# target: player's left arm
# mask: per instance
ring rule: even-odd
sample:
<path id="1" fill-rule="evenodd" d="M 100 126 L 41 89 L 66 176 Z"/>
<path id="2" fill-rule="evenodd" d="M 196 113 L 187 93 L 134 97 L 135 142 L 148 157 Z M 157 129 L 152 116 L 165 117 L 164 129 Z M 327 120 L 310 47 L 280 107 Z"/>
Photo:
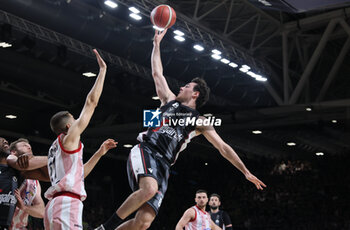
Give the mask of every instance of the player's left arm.
<path id="1" fill-rule="evenodd" d="M 104 141 L 100 147 L 95 153 L 88 161 L 88 162 L 84 164 L 84 178 L 85 178 L 89 175 L 92 170 L 96 165 L 102 156 L 104 156 L 109 150 L 117 147 L 117 142 L 112 139 L 106 139 L 108 140 Z"/>
<path id="2" fill-rule="evenodd" d="M 223 229 L 218 226 L 210 219 L 210 226 L 211 230 L 221 230 Z"/>
<path id="3" fill-rule="evenodd" d="M 255 184 L 256 188 L 262 190 L 266 185 L 256 177 L 252 174 L 250 172 L 246 167 L 235 151 L 226 143 L 225 143 L 212 126 L 202 126 L 197 128 L 197 131 L 204 135 L 207 140 L 219 151 L 221 155 L 225 158 L 245 175 L 246 179 Z"/>
<path id="4" fill-rule="evenodd" d="M 9 155 L 7 158 L 7 164 L 11 166 L 13 168 L 20 171 L 25 171 L 32 170 L 44 167 L 45 166 L 47 166 L 47 162 L 48 160 L 47 156 L 29 156 L 25 155 L 25 156 L 18 157 L 14 155 Z M 26 158 L 24 157 L 28 157 L 29 158 L 26 160 L 24 160 L 28 162 L 24 163 L 20 160 Z"/>
<path id="5" fill-rule="evenodd" d="M 232 223 L 230 218 L 227 212 L 223 211 L 223 222 L 226 230 L 232 230 Z"/>
<path id="6" fill-rule="evenodd" d="M 26 206 L 28 205 L 25 205 L 21 196 L 20 197 L 20 192 L 19 190 L 15 190 L 15 196 L 17 199 L 17 204 L 18 208 L 19 208 L 30 215 L 31 216 L 38 218 L 44 218 L 45 206 L 43 201 L 41 197 L 41 188 L 39 182 L 38 184 L 36 194 L 32 202 L 32 205 Z"/>

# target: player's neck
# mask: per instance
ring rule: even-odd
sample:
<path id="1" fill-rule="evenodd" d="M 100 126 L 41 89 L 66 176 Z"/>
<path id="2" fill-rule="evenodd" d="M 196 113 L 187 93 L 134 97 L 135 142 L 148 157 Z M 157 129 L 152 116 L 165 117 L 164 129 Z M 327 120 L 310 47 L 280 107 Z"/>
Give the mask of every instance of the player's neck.
<path id="1" fill-rule="evenodd" d="M 197 205 L 196 204 L 197 208 L 198 208 L 202 210 L 204 213 L 205 211 L 206 206 L 201 207 Z"/>
<path id="2" fill-rule="evenodd" d="M 211 213 L 215 213 L 219 212 L 219 208 L 215 209 L 210 209 L 210 211 Z"/>
<path id="3" fill-rule="evenodd" d="M 196 110 L 196 105 L 194 101 L 192 100 L 184 102 L 181 102 L 182 106 L 183 105 L 191 108 L 195 110 Z"/>

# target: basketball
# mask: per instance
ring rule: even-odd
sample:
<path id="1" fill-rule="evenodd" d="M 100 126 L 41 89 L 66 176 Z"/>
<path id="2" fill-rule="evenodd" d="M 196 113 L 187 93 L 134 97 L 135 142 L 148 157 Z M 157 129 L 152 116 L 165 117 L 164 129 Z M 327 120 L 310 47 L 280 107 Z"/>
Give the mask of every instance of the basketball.
<path id="1" fill-rule="evenodd" d="M 152 24 L 162 29 L 171 28 L 169 27 L 173 26 L 176 20 L 176 14 L 173 8 L 167 5 L 160 5 L 155 8 L 152 11 L 150 16 Z"/>

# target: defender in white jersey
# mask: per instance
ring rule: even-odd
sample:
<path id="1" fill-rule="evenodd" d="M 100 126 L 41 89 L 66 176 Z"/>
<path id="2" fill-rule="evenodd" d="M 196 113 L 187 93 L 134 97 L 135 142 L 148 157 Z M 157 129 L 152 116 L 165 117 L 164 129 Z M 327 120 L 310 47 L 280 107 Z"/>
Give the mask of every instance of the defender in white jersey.
<path id="1" fill-rule="evenodd" d="M 84 186 L 84 166 L 82 160 L 83 146 L 80 140 L 80 136 L 87 126 L 92 116 L 97 105 L 102 92 L 107 68 L 105 63 L 96 50 L 94 50 L 100 69 L 99 74 L 96 79 L 94 85 L 87 96 L 84 106 L 77 121 L 68 111 L 62 111 L 57 113 L 51 118 L 50 123 L 51 129 L 58 136 L 51 146 L 48 157 L 48 167 L 51 184 L 52 185 L 45 194 L 46 198 L 50 199 L 45 211 L 45 229 L 65 229 L 69 230 L 76 229 L 82 229 L 82 212 L 83 206 L 82 201 L 86 198 L 86 194 Z"/>
<path id="2" fill-rule="evenodd" d="M 146 135 L 142 135 L 141 144 L 133 148 L 129 154 L 128 165 L 129 183 L 132 188 L 133 192 L 105 223 L 97 228 L 103 230 L 114 230 L 117 226 L 119 230 L 143 230 L 148 229 L 155 218 L 166 192 L 170 168 L 169 164 L 173 164 L 178 156 L 178 153 L 182 151 L 193 137 L 203 134 L 206 139 L 219 151 L 221 155 L 225 158 L 245 175 L 246 179 L 253 183 L 257 189 L 262 190 L 266 185 L 252 174 L 246 167 L 234 150 L 222 140 L 215 130 L 213 126 L 191 126 L 181 125 L 180 122 L 170 124 L 172 119 L 193 119 L 206 120 L 195 110 L 207 103 L 209 96 L 209 89 L 204 79 L 196 78 L 181 88 L 177 96 L 171 91 L 163 74 L 163 68 L 160 55 L 160 43 L 166 33 L 167 29 L 162 32 L 156 31 L 153 42 L 153 49 L 151 58 L 152 74 L 157 94 L 161 102 L 161 111 L 153 112 L 153 116 L 166 117 L 160 127 L 153 129 L 150 127 Z M 135 211 L 137 211 L 135 217 L 123 223 L 123 221 Z M 186 114 L 176 114 L 178 111 Z M 173 116 L 169 114 L 176 112 Z"/>
<path id="3" fill-rule="evenodd" d="M 19 189 L 15 191 L 15 196 L 17 200 L 17 205 L 12 221 L 10 228 L 12 230 L 23 230 L 27 229 L 29 215 L 38 218 L 44 218 L 44 214 L 45 206 L 43 201 L 41 197 L 41 189 L 39 181 L 37 180 L 26 179 L 24 181 Z"/>
<path id="4" fill-rule="evenodd" d="M 185 229 L 186 230 L 222 230 L 219 226 L 215 225 L 215 224 L 211 219 L 210 214 L 205 210 L 208 202 L 208 196 L 206 191 L 204 190 L 199 190 L 196 192 L 195 199 L 196 205 L 191 207 L 192 208 L 187 209 L 179 221 L 176 226 L 176 230 L 183 230 L 184 227 Z"/>
<path id="5" fill-rule="evenodd" d="M 10 229 L 16 230 L 19 229 L 27 229 L 28 219 L 29 215 L 38 218 L 43 218 L 44 214 L 45 206 L 42 198 L 41 197 L 41 189 L 40 184 L 38 180 L 26 179 L 22 183 L 19 189 L 15 190 L 15 196 L 17 200 L 17 205 L 11 224 Z M 11 143 L 10 147 L 9 147 L 11 155 L 18 157 L 25 155 L 33 156 L 32 150 L 28 140 L 21 138 Z"/>

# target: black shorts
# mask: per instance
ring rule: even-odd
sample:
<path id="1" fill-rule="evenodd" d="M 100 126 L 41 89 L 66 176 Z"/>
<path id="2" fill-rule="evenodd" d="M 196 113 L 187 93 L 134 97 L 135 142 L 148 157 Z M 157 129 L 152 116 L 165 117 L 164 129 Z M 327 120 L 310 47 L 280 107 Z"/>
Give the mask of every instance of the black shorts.
<path id="1" fill-rule="evenodd" d="M 128 159 L 127 164 L 127 169 L 129 184 L 132 190 L 135 191 L 139 189 L 138 181 L 140 177 L 152 177 L 156 179 L 158 183 L 158 191 L 154 197 L 150 199 L 147 203 L 154 209 L 157 215 L 166 191 L 167 190 L 170 167 L 162 156 L 153 149 L 146 143 L 142 142 L 142 143 L 135 146 L 131 149 Z"/>

